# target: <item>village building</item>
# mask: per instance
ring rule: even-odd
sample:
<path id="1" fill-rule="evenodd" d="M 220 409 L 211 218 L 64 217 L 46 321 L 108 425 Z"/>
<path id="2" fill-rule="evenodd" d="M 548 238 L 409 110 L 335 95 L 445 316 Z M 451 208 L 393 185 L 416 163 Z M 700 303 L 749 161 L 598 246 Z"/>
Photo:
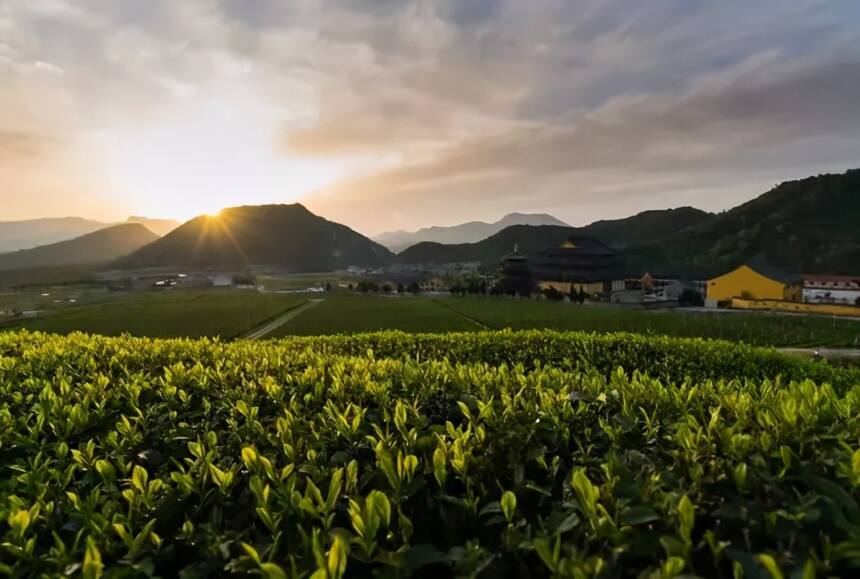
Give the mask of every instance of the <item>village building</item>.
<path id="1" fill-rule="evenodd" d="M 727 303 L 736 298 L 756 300 L 800 301 L 802 293 L 802 278 L 798 275 L 785 272 L 775 268 L 760 264 L 748 264 L 739 267 L 723 275 L 708 280 L 706 299 L 706 306 L 715 307 L 721 303 Z"/>
<path id="2" fill-rule="evenodd" d="M 436 292 L 441 292 L 449 290 L 451 286 L 451 282 L 445 278 L 437 277 L 433 277 L 431 278 L 423 279 L 419 284 L 420 291 L 429 293 Z"/>
<path id="3" fill-rule="evenodd" d="M 802 295 L 803 301 L 809 303 L 820 303 L 854 305 L 860 305 L 860 276 L 854 276 L 804 275 Z"/>

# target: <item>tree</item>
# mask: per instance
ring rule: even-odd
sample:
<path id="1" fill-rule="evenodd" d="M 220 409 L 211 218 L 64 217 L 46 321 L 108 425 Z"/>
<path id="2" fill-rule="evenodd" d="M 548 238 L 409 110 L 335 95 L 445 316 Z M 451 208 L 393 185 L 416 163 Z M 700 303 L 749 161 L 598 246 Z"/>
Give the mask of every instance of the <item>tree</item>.
<path id="1" fill-rule="evenodd" d="M 330 282 L 326 282 L 325 285 L 325 289 L 327 292 L 332 290 L 332 286 Z"/>
<path id="2" fill-rule="evenodd" d="M 414 294 L 418 294 L 421 292 L 421 288 L 419 284 L 416 282 L 411 282 L 408 286 L 407 290 L 411 293 Z"/>
<path id="3" fill-rule="evenodd" d="M 582 304 L 587 300 L 588 296 L 587 292 L 585 291 L 584 287 L 580 286 L 579 291 L 578 299 L 578 303 Z"/>
<path id="4" fill-rule="evenodd" d="M 544 296 L 550 301 L 558 302 L 564 300 L 564 294 L 557 289 L 553 287 L 548 287 L 543 290 Z"/>
<path id="5" fill-rule="evenodd" d="M 390 293 L 393 289 L 391 285 L 387 283 L 384 283 L 381 287 L 382 291 L 386 293 Z"/>
<path id="6" fill-rule="evenodd" d="M 700 292 L 690 288 L 685 288 L 679 296 L 679 303 L 688 306 L 704 306 L 704 300 Z"/>
<path id="7" fill-rule="evenodd" d="M 370 281 L 361 281 L 356 285 L 356 290 L 362 293 L 378 292 L 380 290 L 379 285 L 374 282 Z"/>
<path id="8" fill-rule="evenodd" d="M 404 286 L 402 283 L 398 283 L 397 286 L 397 293 L 399 294 L 403 294 L 405 290 Z"/>

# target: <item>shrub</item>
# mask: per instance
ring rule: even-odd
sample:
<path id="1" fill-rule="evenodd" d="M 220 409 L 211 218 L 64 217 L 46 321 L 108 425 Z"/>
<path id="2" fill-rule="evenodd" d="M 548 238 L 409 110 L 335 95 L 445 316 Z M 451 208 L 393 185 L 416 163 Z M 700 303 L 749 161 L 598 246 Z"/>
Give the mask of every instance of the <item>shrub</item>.
<path id="1" fill-rule="evenodd" d="M 700 307 L 704 305 L 704 299 L 701 293 L 693 289 L 687 288 L 681 292 L 679 299 L 679 303 L 688 306 L 698 306 Z"/>
<path id="2" fill-rule="evenodd" d="M 553 301 L 562 301 L 565 297 L 563 293 L 553 287 L 548 287 L 543 290 L 543 294 L 548 300 Z"/>
<path id="3" fill-rule="evenodd" d="M 809 361 L 788 359 L 771 350 L 710 341 L 537 331 L 413 336 L 395 333 L 234 343 L 0 333 L 0 447 L 4 454 L 0 504 L 4 533 L 0 562 L 9 575 L 212 576 L 255 574 L 266 576 L 473 575 L 535 577 L 712 575 L 857 576 L 855 532 L 860 522 L 856 496 L 860 477 L 858 373 Z"/>

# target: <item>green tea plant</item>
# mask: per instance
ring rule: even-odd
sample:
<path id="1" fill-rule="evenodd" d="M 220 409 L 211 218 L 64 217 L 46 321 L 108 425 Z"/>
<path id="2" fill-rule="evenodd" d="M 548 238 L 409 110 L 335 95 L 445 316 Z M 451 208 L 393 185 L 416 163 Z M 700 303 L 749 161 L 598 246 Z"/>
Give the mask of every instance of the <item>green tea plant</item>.
<path id="1" fill-rule="evenodd" d="M 860 383 L 854 370 L 785 358 L 771 351 L 714 342 L 539 332 L 439 336 L 390 333 L 261 343 L 6 334 L 0 336 L 0 570 L 11 576 L 134 577 L 138 576 L 389 577 L 422 576 L 557 577 L 784 577 L 855 576 L 860 570 Z"/>

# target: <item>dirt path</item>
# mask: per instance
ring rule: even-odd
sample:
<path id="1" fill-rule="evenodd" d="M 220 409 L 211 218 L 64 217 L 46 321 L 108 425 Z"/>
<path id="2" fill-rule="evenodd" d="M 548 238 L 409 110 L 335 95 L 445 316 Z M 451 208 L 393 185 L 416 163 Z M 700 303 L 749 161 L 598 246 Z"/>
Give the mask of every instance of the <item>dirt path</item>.
<path id="1" fill-rule="evenodd" d="M 438 299 L 433 299 L 434 302 L 479 327 L 483 330 L 492 330 L 497 329 L 490 326 L 481 321 L 466 314 L 454 308 L 449 305 Z"/>
<path id="2" fill-rule="evenodd" d="M 299 306 L 289 310 L 280 316 L 242 336 L 242 339 L 254 340 L 262 338 L 266 336 L 286 323 L 324 301 L 324 299 L 312 299 Z"/>

